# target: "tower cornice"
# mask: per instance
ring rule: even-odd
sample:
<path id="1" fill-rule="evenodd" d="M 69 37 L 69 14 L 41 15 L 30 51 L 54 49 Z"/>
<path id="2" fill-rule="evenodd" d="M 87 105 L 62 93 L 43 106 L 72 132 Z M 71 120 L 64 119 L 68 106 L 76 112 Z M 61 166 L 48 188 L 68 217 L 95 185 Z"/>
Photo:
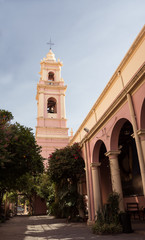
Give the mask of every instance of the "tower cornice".
<path id="1" fill-rule="evenodd" d="M 57 121 L 60 120 L 59 118 L 52 118 L 49 120 L 53 121 Z M 67 119 L 66 118 L 62 118 L 61 121 L 62 120 L 67 122 Z M 43 119 L 43 118 L 41 117 L 37 117 L 37 120 L 42 119 Z M 50 119 L 45 118 L 44 119 L 45 121 L 46 119 L 48 120 Z M 37 127 L 36 126 L 36 128 L 37 128 Z M 50 128 L 50 127 L 49 126 L 49 128 Z"/>
<path id="2" fill-rule="evenodd" d="M 49 66 L 49 69 L 51 65 L 57 66 L 57 65 L 61 67 L 63 66 L 63 63 L 61 62 L 47 62 L 46 60 L 42 60 L 40 63 L 41 65 L 44 64 Z"/>
<path id="3" fill-rule="evenodd" d="M 37 89 L 43 88 L 52 89 L 59 89 L 66 90 L 67 89 L 67 85 L 64 86 L 60 85 L 54 85 L 44 84 L 38 83 L 37 85 Z"/>

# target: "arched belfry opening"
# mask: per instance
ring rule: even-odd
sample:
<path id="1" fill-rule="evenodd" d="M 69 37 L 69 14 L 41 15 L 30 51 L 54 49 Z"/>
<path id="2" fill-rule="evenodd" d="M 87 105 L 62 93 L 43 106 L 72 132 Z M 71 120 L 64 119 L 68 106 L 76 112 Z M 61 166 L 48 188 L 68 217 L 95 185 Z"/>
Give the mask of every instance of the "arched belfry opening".
<path id="1" fill-rule="evenodd" d="M 49 72 L 48 75 L 48 80 L 53 81 L 54 81 L 54 73 L 53 72 Z"/>
<path id="2" fill-rule="evenodd" d="M 127 197 L 135 195 L 141 195 L 143 194 L 142 185 L 139 163 L 138 158 L 135 141 L 133 135 L 133 130 L 132 125 L 127 119 L 126 121 L 122 126 L 120 130 L 119 138 L 118 143 L 118 147 L 121 152 L 118 156 L 120 171 L 122 186 L 123 193 L 124 197 Z"/>
<path id="3" fill-rule="evenodd" d="M 51 114 L 56 113 L 57 113 L 57 103 L 55 98 L 52 97 L 48 99 L 47 104 L 47 112 L 49 113 L 53 113 Z"/>
<path id="4" fill-rule="evenodd" d="M 106 204 L 108 197 L 108 196 L 112 191 L 111 176 L 110 169 L 109 158 L 104 154 L 107 152 L 105 144 L 102 141 L 100 148 L 99 154 L 100 170 L 100 177 L 101 187 L 102 203 L 105 204 Z"/>

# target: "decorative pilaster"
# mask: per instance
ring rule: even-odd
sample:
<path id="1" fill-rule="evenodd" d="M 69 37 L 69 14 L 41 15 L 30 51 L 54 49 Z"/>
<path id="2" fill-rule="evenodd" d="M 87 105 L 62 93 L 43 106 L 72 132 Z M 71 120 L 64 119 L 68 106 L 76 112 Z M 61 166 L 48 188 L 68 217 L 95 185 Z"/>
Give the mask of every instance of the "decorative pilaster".
<path id="1" fill-rule="evenodd" d="M 63 94 L 61 94 L 60 98 L 61 96 L 61 118 L 66 118 L 65 113 L 65 95 Z"/>
<path id="2" fill-rule="evenodd" d="M 91 165 L 90 165 L 92 169 L 92 173 L 93 189 L 94 200 L 95 216 L 97 212 L 101 207 L 101 194 L 100 189 L 99 174 L 98 168 L 101 164 L 99 163 L 91 163 Z"/>
<path id="3" fill-rule="evenodd" d="M 105 154 L 105 155 L 109 157 L 110 166 L 111 174 L 112 187 L 113 191 L 118 193 L 120 197 L 119 207 L 121 211 L 124 211 L 123 197 L 121 181 L 120 172 L 118 161 L 118 156 L 120 153 L 120 151 L 110 151 Z"/>
<path id="4" fill-rule="evenodd" d="M 38 117 L 44 117 L 44 94 L 45 93 L 41 92 L 39 94 L 39 101 L 38 105 L 39 103 L 39 108 Z"/>

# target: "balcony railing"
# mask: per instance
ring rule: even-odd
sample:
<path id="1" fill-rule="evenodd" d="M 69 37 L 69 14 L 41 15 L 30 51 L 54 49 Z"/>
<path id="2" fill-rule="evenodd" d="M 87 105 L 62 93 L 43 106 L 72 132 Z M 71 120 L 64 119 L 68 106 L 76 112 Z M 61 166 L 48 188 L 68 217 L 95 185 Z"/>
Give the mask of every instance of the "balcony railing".
<path id="1" fill-rule="evenodd" d="M 47 83 L 45 80 L 45 84 L 46 82 L 48 86 L 49 85 L 57 86 L 61 84 L 58 82 L 48 80 Z"/>
<path id="2" fill-rule="evenodd" d="M 64 82 L 60 81 L 56 81 L 58 82 L 54 81 L 48 80 L 47 81 L 40 79 L 39 83 L 42 84 L 44 84 L 52 86 L 63 86 L 64 84 Z"/>

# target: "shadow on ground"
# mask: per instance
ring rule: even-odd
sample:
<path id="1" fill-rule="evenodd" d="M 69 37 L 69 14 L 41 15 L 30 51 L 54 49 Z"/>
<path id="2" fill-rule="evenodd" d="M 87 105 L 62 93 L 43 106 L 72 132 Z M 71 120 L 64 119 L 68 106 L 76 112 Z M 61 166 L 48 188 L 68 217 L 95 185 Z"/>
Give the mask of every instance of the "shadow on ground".
<path id="1" fill-rule="evenodd" d="M 94 235 L 91 230 L 92 229 L 85 224 L 87 223 L 67 223 L 65 219 L 55 219 L 54 217 L 46 216 L 17 216 L 0 225 L 0 239 L 3 240 L 59 240 L 84 240 L 95 239 L 99 240 L 101 239 L 112 240 L 116 240 L 116 239 L 120 240 L 124 239 L 129 240 L 145 240 L 145 221 L 141 223 L 137 221 L 133 222 L 134 233 L 129 234 L 107 235 Z"/>

